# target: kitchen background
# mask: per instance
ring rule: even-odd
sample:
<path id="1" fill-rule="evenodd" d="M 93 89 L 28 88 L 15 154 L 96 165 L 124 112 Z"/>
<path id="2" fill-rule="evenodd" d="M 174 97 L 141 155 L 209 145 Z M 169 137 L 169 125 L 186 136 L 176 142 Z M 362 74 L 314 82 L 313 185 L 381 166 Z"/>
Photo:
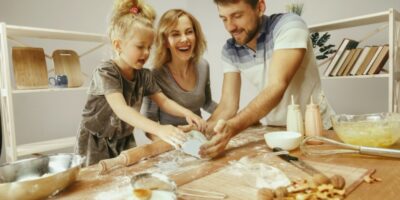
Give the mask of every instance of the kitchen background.
<path id="1" fill-rule="evenodd" d="M 7 24 L 104 34 L 107 28 L 108 16 L 112 7 L 113 0 L 29 0 L 0 0 L 0 22 L 6 22 Z M 17 144 L 21 144 L 70 136 L 74 136 L 80 121 L 80 115 L 86 98 L 85 91 L 75 91 L 49 92 L 22 94 L 15 95 L 14 99 L 17 139 Z M 182 8 L 192 13 L 201 23 L 208 42 L 208 50 L 205 55 L 211 66 L 211 80 L 213 99 L 218 102 L 220 98 L 223 74 L 219 59 L 221 49 L 229 35 L 225 30 L 221 21 L 218 17 L 217 9 L 212 0 L 147 0 L 155 8 L 159 16 L 168 9 L 175 8 Z M 382 78 L 374 79 L 359 79 L 323 80 L 323 87 L 327 97 L 336 111 L 340 113 L 349 113 L 353 114 L 379 112 L 387 111 L 387 79 Z M 400 12 L 400 3 L 396 0 L 305 0 L 301 1 L 279 0 L 266 0 L 268 15 L 272 13 L 284 12 L 286 4 L 299 2 L 304 3 L 302 16 L 308 25 L 312 25 L 325 22 L 383 11 L 393 8 Z M 78 52 L 84 52 L 97 44 L 81 42 L 59 41 L 31 39 L 21 39 L 26 43 L 36 47 L 43 47 L 49 55 L 54 49 L 72 49 Z M 330 32 L 331 38 L 328 42 L 338 46 L 344 37 L 357 40 L 362 38 L 372 31 L 382 26 L 382 24 L 358 27 L 353 29 L 346 29 Z M 109 47 L 104 47 L 81 59 L 81 67 L 83 72 L 90 75 L 92 70 L 101 60 L 107 59 L 111 56 Z M 245 106 L 256 94 L 256 89 L 243 78 L 242 84 L 241 107 Z M 368 45 L 379 45 L 387 43 L 387 29 L 358 45 L 362 47 Z M 148 143 L 140 130 L 134 130 L 139 144 Z M 47 59 L 47 67 L 52 67 L 52 61 Z M 72 148 L 60 150 L 71 152 Z M 3 154 L 0 163 L 5 162 Z M 151 66 L 151 62 L 147 62 L 147 66 Z M 10 46 L 15 44 L 9 42 Z"/>

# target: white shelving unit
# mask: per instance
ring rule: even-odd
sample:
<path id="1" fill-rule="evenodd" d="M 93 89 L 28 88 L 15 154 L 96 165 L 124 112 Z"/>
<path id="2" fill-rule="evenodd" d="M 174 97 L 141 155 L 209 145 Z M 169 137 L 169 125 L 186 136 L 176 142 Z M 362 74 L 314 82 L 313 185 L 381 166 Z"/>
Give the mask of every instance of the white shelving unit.
<path id="1" fill-rule="evenodd" d="M 1 67 L 0 76 L 1 113 L 2 123 L 3 140 L 5 144 L 5 150 L 7 162 L 15 161 L 21 156 L 55 150 L 74 146 L 75 142 L 75 136 L 71 137 L 61 138 L 39 142 L 17 145 L 16 138 L 16 132 L 15 121 L 19 119 L 15 119 L 14 103 L 13 98 L 15 95 L 28 94 L 80 91 L 86 90 L 86 87 L 58 89 L 56 88 L 28 90 L 17 90 L 14 86 L 12 77 L 12 67 L 9 54 L 8 39 L 23 38 L 34 38 L 56 40 L 64 40 L 88 42 L 98 42 L 99 45 L 80 55 L 83 56 L 94 51 L 104 45 L 107 41 L 106 35 L 60 30 L 39 28 L 19 26 L 8 25 L 4 23 L 0 23 L 0 63 Z"/>
<path id="2" fill-rule="evenodd" d="M 387 79 L 388 85 L 388 112 L 398 112 L 399 110 L 398 106 L 400 85 L 400 20 L 400 16 L 399 12 L 393 9 L 388 10 L 383 12 L 376 13 L 350 18 L 329 22 L 313 25 L 309 27 L 310 32 L 323 32 L 342 29 L 351 28 L 359 26 L 382 23 L 388 23 L 388 40 L 389 48 L 388 69 L 388 73 L 372 75 L 350 76 L 320 77 L 323 80 L 327 80 L 362 79 L 367 79 L 382 78 Z"/>

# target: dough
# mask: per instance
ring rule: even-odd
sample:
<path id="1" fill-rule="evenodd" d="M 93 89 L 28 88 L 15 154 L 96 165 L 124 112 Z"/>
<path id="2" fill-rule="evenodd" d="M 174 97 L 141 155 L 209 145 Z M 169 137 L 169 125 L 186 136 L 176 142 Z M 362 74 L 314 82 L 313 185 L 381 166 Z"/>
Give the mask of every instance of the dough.
<path id="1" fill-rule="evenodd" d="M 187 154 L 191 155 L 197 158 L 201 158 L 199 154 L 200 147 L 208 140 L 206 138 L 201 132 L 197 131 L 191 131 L 188 136 L 188 138 L 186 142 L 182 145 L 182 151 Z"/>

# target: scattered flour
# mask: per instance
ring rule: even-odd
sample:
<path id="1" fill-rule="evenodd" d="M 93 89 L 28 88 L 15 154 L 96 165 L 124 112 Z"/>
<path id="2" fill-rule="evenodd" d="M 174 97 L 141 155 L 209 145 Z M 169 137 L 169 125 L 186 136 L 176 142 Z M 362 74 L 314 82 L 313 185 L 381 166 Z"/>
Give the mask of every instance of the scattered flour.
<path id="1" fill-rule="evenodd" d="M 246 156 L 237 161 L 231 161 L 230 164 L 226 170 L 226 172 L 231 174 L 237 176 L 243 177 L 247 184 L 252 187 L 259 188 L 267 187 L 266 188 L 276 189 L 277 187 L 290 185 L 291 182 L 287 176 L 283 172 L 276 168 L 271 166 L 264 163 L 252 161 Z"/>

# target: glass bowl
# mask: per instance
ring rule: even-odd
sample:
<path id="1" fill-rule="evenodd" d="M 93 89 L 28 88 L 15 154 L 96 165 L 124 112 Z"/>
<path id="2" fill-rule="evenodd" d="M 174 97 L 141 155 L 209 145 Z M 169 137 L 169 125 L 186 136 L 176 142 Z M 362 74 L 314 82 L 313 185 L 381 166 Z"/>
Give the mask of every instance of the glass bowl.
<path id="1" fill-rule="evenodd" d="M 340 114 L 331 116 L 332 125 L 339 138 L 344 142 L 350 144 L 362 146 L 377 147 L 388 147 L 392 145 L 397 142 L 400 137 L 400 113 L 376 113 L 374 114 L 351 115 L 345 114 Z"/>

